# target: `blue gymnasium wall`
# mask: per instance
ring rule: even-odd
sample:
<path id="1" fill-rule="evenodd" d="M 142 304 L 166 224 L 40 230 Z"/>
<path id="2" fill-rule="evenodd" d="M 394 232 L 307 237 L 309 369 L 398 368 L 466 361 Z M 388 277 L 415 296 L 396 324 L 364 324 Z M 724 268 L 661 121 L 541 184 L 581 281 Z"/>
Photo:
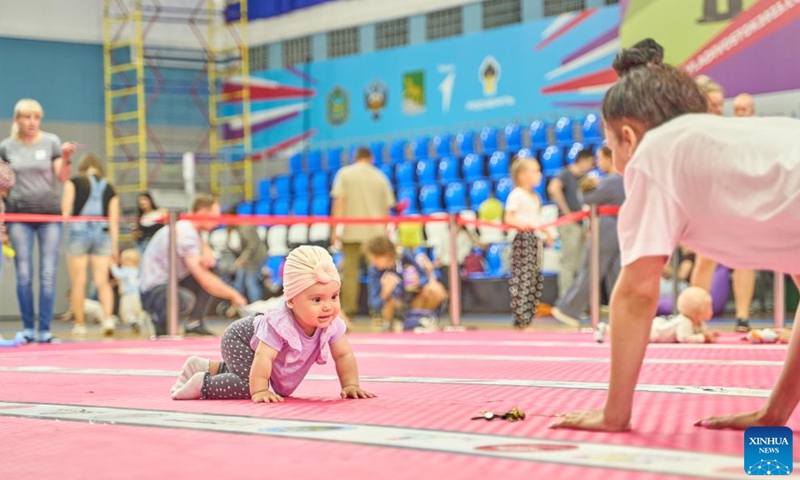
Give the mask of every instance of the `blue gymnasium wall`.
<path id="1" fill-rule="evenodd" d="M 45 111 L 45 122 L 61 122 L 104 123 L 103 54 L 103 45 L 4 38 L 0 37 L 0 102 L 0 118 L 11 119 L 15 103 L 22 98 L 34 98 L 41 103 Z M 201 110 L 188 95 L 183 94 L 197 75 L 196 71 L 177 69 L 159 69 L 169 91 L 163 92 L 148 112 L 148 124 L 158 126 L 207 126 Z M 155 85 L 155 78 L 148 70 L 145 82 L 149 85 Z M 207 98 L 201 98 L 202 105 L 207 104 Z M 205 79 L 201 79 L 200 85 L 205 86 Z"/>
<path id="2" fill-rule="evenodd" d="M 526 120 L 533 117 L 552 118 L 556 115 L 587 112 L 598 108 L 607 83 L 610 65 L 616 50 L 619 15 L 618 7 L 611 6 L 573 14 L 579 21 L 559 35 L 554 35 L 560 25 L 554 17 L 459 37 L 355 56 L 322 61 L 287 69 L 256 72 L 253 77 L 274 81 L 283 86 L 311 89 L 314 96 L 309 99 L 261 99 L 252 104 L 253 118 L 277 108 L 308 103 L 309 108 L 288 119 L 253 133 L 255 150 L 264 150 L 309 131 L 312 146 L 344 145 L 353 140 L 396 138 L 422 132 L 433 134 L 452 130 L 460 125 L 483 126 L 510 120 Z M 385 86 L 386 105 L 375 115 L 365 106 L 365 90 L 376 80 Z M 495 92 L 485 91 L 485 81 L 478 76 L 481 65 L 491 55 L 499 65 L 500 73 Z M 422 79 L 421 88 L 425 101 L 411 108 L 404 97 L 411 93 L 403 89 L 404 75 L 415 73 L 414 82 Z M 444 94 L 448 76 L 453 83 L 449 106 Z M 572 69 L 562 72 L 558 69 L 565 66 Z M 546 93 L 547 88 L 555 88 L 555 92 Z M 232 114 L 237 109 L 230 107 L 228 112 Z"/>
<path id="3" fill-rule="evenodd" d="M 104 115 L 103 80 L 103 46 L 85 44 L 0 38 L 0 118 L 12 118 L 15 103 L 22 98 L 34 98 L 43 105 L 46 121 L 69 121 L 95 123 L 102 123 Z"/>
<path id="4" fill-rule="evenodd" d="M 383 139 L 421 132 L 436 133 L 462 126 L 476 127 L 511 120 L 526 120 L 535 116 L 550 117 L 571 111 L 584 112 L 595 108 L 602 96 L 602 90 L 578 90 L 591 85 L 591 76 L 608 68 L 614 53 L 600 54 L 594 48 L 616 38 L 619 19 L 619 7 L 609 6 L 571 14 L 571 19 L 582 18 L 547 45 L 540 45 L 544 39 L 558 30 L 557 19 L 539 19 L 516 25 L 410 46 L 300 65 L 295 68 L 257 72 L 254 76 L 290 86 L 314 90 L 308 109 L 289 119 L 254 133 L 254 148 L 265 149 L 310 131 L 312 144 L 327 145 L 367 138 Z M 104 124 L 103 58 L 101 45 L 6 38 L 0 37 L 0 62 L 5 72 L 0 78 L 0 118 L 10 119 L 17 99 L 29 97 L 39 100 L 45 109 L 46 121 Z M 148 111 L 148 123 L 153 126 L 200 127 L 208 126 L 202 111 L 207 100 L 203 97 L 200 108 L 185 92 L 196 77 L 196 70 L 160 69 L 168 87 Z M 403 108 L 403 75 L 421 72 L 424 104 L 415 109 Z M 489 55 L 499 63 L 500 73 L 494 93 L 484 91 L 484 83 L 479 77 L 479 67 Z M 386 104 L 376 115 L 365 107 L 365 90 L 375 80 L 385 86 Z M 257 114 L 278 107 L 301 103 L 301 98 L 286 100 L 266 100 L 253 102 L 253 112 Z M 588 52 L 593 59 L 561 75 L 556 70 L 563 62 L 570 65 L 568 56 Z M 563 87 L 560 93 L 542 93 L 542 88 L 573 80 L 577 83 Z M 449 76 L 453 83 L 449 109 L 442 89 Z M 329 106 L 336 99 L 340 103 L 339 116 L 329 116 Z M 154 78 L 148 69 L 146 82 L 152 86 Z M 331 95 L 337 86 L 344 95 L 337 97 Z"/>

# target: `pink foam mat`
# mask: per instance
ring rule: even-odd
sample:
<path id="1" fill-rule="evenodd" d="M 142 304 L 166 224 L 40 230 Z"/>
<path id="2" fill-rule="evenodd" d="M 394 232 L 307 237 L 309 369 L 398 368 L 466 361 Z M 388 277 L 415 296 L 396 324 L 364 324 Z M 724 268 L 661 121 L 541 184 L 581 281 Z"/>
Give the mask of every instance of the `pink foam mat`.
<path id="1" fill-rule="evenodd" d="M 139 480 L 145 478 L 194 479 L 243 478 L 334 478 L 365 479 L 374 478 L 467 480 L 489 478 L 529 480 L 533 478 L 580 478 L 586 480 L 607 480 L 609 473 L 608 469 L 578 467 L 554 464 L 523 462 L 473 456 L 463 456 L 412 450 L 394 450 L 384 448 L 279 438 L 275 439 L 251 436 L 109 425 L 93 426 L 67 422 L 44 422 L 35 420 L 5 419 L 4 437 L 15 444 L 14 460 L 0 463 L 0 475 L 4 478 L 27 479 L 56 478 L 67 480 L 84 480 L 88 478 L 106 478 L 118 480 Z M 647 480 L 677 479 L 683 477 L 641 473 L 614 477 Z M 42 437 L 30 434 L 33 428 L 48 438 L 57 438 L 60 442 L 44 446 Z M 102 476 L 92 477 L 91 472 L 102 472 Z M 63 461 L 52 462 L 57 454 Z"/>
<path id="2" fill-rule="evenodd" d="M 596 346 L 586 335 L 467 332 L 463 334 L 409 335 L 352 335 L 364 386 L 380 396 L 371 400 L 340 400 L 332 364 L 312 369 L 312 374 L 325 379 L 306 380 L 286 403 L 269 405 L 240 401 L 172 401 L 167 394 L 174 379 L 159 373 L 179 370 L 186 352 L 216 352 L 218 340 L 191 340 L 176 342 L 107 342 L 37 346 L 0 351 L 0 401 L 136 409 L 366 425 L 498 435 L 516 438 L 651 448 L 742 457 L 743 433 L 730 431 L 709 431 L 691 426 L 694 420 L 709 415 L 759 408 L 765 399 L 740 396 L 719 396 L 703 394 L 639 392 L 633 420 L 635 432 L 621 435 L 546 429 L 554 413 L 603 406 L 605 391 L 586 388 L 553 388 L 439 383 L 441 378 L 526 380 L 607 383 L 608 363 L 559 361 L 565 358 L 598 358 L 608 354 L 608 345 Z M 15 462 L 0 462 L 0 478 L 86 478 L 87 458 L 73 455 L 75 447 L 92 454 L 91 468 L 116 472 L 112 478 L 143 478 L 158 470 L 158 478 L 219 478 L 209 473 L 222 466 L 231 475 L 245 475 L 253 469 L 261 469 L 273 476 L 318 477 L 320 471 L 297 463 L 298 455 L 313 457 L 317 467 L 332 475 L 359 478 L 399 471 L 397 478 L 567 478 L 663 479 L 679 476 L 637 472 L 612 467 L 598 468 L 427 451 L 424 442 L 410 449 L 166 428 L 108 425 L 0 416 L 2 450 Z M 640 382 L 656 385 L 700 386 L 705 385 L 770 389 L 781 367 L 653 363 L 644 366 Z M 786 349 L 731 343 L 728 348 L 651 348 L 647 358 L 781 361 Z M 500 411 L 517 406 L 529 415 L 525 422 L 473 421 L 468 418 L 483 408 Z M 125 375 L 67 373 L 71 368 L 122 369 Z M 575 341 L 571 347 L 512 346 L 502 343 Z M 451 359 L 402 358 L 406 354 L 457 355 Z M 405 383 L 369 381 L 369 377 L 407 377 Z M 56 368 L 48 374 L 17 370 L 29 366 Z M 507 359 L 485 360 L 470 359 L 470 355 L 511 356 Z M 266 452 L 237 462 L 242 450 Z M 42 450 L 43 438 L 58 438 Z M 794 417 L 789 425 L 800 429 L 800 418 Z M 743 471 L 731 471 L 731 478 L 737 478 Z M 545 357 L 523 361 L 514 357 Z M 151 355 L 155 349 L 170 354 Z"/>

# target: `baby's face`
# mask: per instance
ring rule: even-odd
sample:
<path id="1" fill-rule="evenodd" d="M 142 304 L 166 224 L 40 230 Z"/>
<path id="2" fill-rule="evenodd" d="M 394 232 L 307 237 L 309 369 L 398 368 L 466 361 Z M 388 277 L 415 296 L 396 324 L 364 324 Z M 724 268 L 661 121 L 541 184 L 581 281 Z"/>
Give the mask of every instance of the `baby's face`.
<path id="1" fill-rule="evenodd" d="M 331 282 L 327 284 L 315 284 L 302 292 L 295 298 L 290 300 L 286 303 L 293 311 L 297 322 L 309 336 L 318 328 L 324 328 L 330 325 L 337 317 L 340 311 L 340 302 L 339 297 L 340 285 L 336 282 Z"/>
<path id="2" fill-rule="evenodd" d="M 701 305 L 691 311 L 686 316 L 690 318 L 695 325 L 700 325 L 706 322 L 712 318 L 713 312 L 711 304 Z"/>

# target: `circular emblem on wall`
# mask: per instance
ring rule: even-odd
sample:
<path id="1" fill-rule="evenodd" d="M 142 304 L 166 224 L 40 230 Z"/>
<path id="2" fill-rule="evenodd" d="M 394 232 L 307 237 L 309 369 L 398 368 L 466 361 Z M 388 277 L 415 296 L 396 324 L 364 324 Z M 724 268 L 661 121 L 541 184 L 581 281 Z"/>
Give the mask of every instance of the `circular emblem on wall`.
<path id="1" fill-rule="evenodd" d="M 366 87 L 365 92 L 365 103 L 366 107 L 372 114 L 373 120 L 378 120 L 387 103 L 387 88 L 385 84 L 379 80 L 375 80 Z"/>

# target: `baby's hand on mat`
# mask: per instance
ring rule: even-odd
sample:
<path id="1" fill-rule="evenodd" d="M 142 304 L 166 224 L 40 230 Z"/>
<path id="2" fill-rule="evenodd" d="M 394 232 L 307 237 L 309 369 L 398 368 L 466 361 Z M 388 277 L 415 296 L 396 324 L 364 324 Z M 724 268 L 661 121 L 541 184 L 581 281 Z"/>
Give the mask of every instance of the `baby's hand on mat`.
<path id="1" fill-rule="evenodd" d="M 357 386 L 347 386 L 342 388 L 341 393 L 341 398 L 356 398 L 354 399 L 363 398 L 373 398 L 377 395 L 370 393 L 363 390 Z"/>
<path id="2" fill-rule="evenodd" d="M 264 392 L 259 392 L 251 396 L 251 398 L 254 403 L 258 403 L 262 402 L 267 403 L 272 403 L 283 402 L 284 398 L 270 391 L 262 391 Z"/>

